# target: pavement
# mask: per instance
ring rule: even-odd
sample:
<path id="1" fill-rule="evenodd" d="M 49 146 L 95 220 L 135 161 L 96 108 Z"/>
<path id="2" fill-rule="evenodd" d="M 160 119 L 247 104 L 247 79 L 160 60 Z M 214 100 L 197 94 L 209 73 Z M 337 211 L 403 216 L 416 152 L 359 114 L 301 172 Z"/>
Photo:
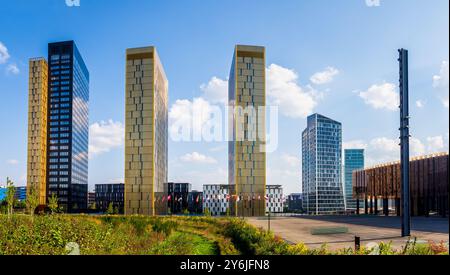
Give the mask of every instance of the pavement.
<path id="1" fill-rule="evenodd" d="M 360 236 L 362 246 L 372 242 L 380 243 L 381 242 L 387 243 L 392 242 L 394 249 L 401 249 L 405 245 L 409 238 L 401 238 L 401 221 L 400 217 L 369 216 L 360 215 L 362 216 L 304 216 L 282 217 L 271 217 L 271 230 L 276 234 L 292 244 L 303 243 L 312 248 L 318 248 L 326 243 L 330 249 L 337 249 L 354 247 L 355 236 Z M 417 237 L 418 242 L 427 242 L 432 241 L 436 243 L 443 241 L 448 245 L 449 239 L 449 219 L 430 217 L 414 217 L 412 220 L 412 237 Z M 310 230 L 325 228 L 341 228 L 343 227 L 348 228 L 348 233 L 324 235 L 312 235 Z M 262 218 L 247 218 L 247 221 L 255 226 L 267 230 L 268 226 L 268 220 L 266 216 Z"/>

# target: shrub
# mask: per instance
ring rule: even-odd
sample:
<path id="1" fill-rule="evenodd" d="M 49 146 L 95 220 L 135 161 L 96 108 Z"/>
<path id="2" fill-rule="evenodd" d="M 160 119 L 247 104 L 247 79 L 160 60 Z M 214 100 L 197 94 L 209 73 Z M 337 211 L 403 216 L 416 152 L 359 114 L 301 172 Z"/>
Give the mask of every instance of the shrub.
<path id="1" fill-rule="evenodd" d="M 160 219 L 156 219 L 153 223 L 152 226 L 152 230 L 155 232 L 163 234 L 166 236 L 169 236 L 172 232 L 176 228 L 178 224 L 174 221 L 168 220 L 169 221 L 164 221 Z"/>

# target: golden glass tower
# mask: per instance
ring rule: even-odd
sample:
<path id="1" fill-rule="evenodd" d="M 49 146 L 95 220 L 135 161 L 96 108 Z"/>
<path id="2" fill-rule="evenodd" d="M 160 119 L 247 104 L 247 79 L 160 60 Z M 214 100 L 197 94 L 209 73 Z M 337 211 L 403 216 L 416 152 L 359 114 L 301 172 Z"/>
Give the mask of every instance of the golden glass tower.
<path id="1" fill-rule="evenodd" d="M 168 187 L 167 183 L 168 173 L 168 82 L 166 76 L 155 47 L 127 49 L 126 56 L 126 113 L 125 144 L 125 215 L 137 214 L 142 215 L 162 215 L 167 214 L 167 197 Z"/>
<path id="2" fill-rule="evenodd" d="M 230 111 L 229 128 L 232 135 L 229 144 L 229 181 L 231 197 L 230 204 L 231 212 L 237 216 L 265 216 L 266 169 L 265 136 L 265 108 L 266 104 L 265 77 L 265 47 L 236 45 L 229 80 L 229 105 L 234 111 Z"/>
<path id="3" fill-rule="evenodd" d="M 29 87 L 28 120 L 28 136 L 27 169 L 27 188 L 28 192 L 33 189 L 38 193 L 40 206 L 46 205 L 46 180 L 47 158 L 47 126 L 48 104 L 48 64 L 44 58 L 36 58 L 29 61 Z"/>

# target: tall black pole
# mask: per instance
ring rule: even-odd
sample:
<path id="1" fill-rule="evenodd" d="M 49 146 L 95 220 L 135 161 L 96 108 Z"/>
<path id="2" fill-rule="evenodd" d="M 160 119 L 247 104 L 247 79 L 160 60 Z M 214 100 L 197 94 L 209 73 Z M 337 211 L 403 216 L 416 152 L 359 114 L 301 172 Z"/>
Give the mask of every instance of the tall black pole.
<path id="1" fill-rule="evenodd" d="M 409 129 L 409 90 L 408 67 L 408 51 L 404 49 L 399 49 L 400 77 L 400 108 L 401 124 L 400 128 L 401 150 L 401 192 L 402 224 L 402 236 L 405 237 L 410 236 L 411 221 L 410 204 L 410 195 L 409 172 L 410 159 L 409 154 L 409 142 L 410 138 Z"/>

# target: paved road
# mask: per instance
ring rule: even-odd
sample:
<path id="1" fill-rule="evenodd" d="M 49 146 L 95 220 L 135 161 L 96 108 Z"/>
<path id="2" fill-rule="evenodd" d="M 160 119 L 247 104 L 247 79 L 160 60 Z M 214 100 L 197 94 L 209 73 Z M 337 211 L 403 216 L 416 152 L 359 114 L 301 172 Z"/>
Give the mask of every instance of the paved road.
<path id="1" fill-rule="evenodd" d="M 355 236 L 361 236 L 362 244 L 364 245 L 370 242 L 391 242 L 395 248 L 400 249 L 409 238 L 402 238 L 400 230 L 401 226 L 401 221 L 399 217 L 351 216 L 330 216 L 310 217 L 302 216 L 300 217 L 281 217 L 271 218 L 271 230 L 277 235 L 283 238 L 290 243 L 304 243 L 311 248 L 317 248 L 326 243 L 333 249 L 353 247 Z M 449 239 L 449 220 L 440 218 L 426 218 L 418 217 L 412 219 L 412 235 L 420 240 L 439 242 L 443 241 L 448 243 Z M 323 235 L 311 235 L 311 229 L 323 228 L 344 227 L 348 228 L 348 233 L 343 234 Z M 268 224 L 267 218 L 249 218 L 248 221 L 255 226 L 263 228 L 267 230 Z"/>

